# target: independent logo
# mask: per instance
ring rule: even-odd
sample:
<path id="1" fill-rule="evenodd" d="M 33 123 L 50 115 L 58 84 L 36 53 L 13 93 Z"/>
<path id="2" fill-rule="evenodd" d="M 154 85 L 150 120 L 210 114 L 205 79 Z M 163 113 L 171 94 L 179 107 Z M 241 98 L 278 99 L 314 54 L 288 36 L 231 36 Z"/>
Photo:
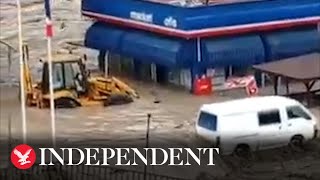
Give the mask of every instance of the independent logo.
<path id="1" fill-rule="evenodd" d="M 25 144 L 22 144 L 17 146 L 12 150 L 11 155 L 11 161 L 12 163 L 16 168 L 24 170 L 32 167 L 36 160 L 36 156 L 35 152 L 33 148 Z"/>

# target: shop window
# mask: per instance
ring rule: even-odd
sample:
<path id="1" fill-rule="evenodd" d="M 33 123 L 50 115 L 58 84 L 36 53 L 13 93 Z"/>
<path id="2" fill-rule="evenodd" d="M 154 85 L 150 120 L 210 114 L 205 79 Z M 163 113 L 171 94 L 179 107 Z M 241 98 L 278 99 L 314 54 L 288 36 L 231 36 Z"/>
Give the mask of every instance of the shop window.
<path id="1" fill-rule="evenodd" d="M 121 71 L 121 64 L 120 62 L 121 56 L 117 54 L 111 53 L 110 52 L 108 59 L 109 57 L 108 64 L 109 70 L 109 74 L 114 75 L 119 75 Z"/>
<path id="2" fill-rule="evenodd" d="M 169 75 L 168 68 L 164 66 L 160 65 L 156 65 L 156 79 L 159 84 L 167 84 L 168 82 L 168 77 Z"/>
<path id="3" fill-rule="evenodd" d="M 224 68 L 216 68 L 212 69 L 207 69 L 207 76 L 212 78 L 212 85 L 214 88 L 215 89 L 223 89 L 225 84 L 226 78 L 226 72 Z"/>
<path id="4" fill-rule="evenodd" d="M 235 76 L 240 77 L 245 76 L 251 73 L 252 73 L 252 72 L 251 68 L 245 67 L 232 67 L 232 75 Z"/>
<path id="5" fill-rule="evenodd" d="M 141 80 L 150 81 L 152 81 L 151 74 L 151 64 L 149 64 L 141 63 L 139 70 L 139 76 Z"/>
<path id="6" fill-rule="evenodd" d="M 121 60 L 121 74 L 127 76 L 132 76 L 134 72 L 133 67 L 134 69 L 133 60 L 132 58 L 124 57 L 122 55 Z"/>
<path id="7" fill-rule="evenodd" d="M 181 82 L 180 77 L 180 70 L 174 69 L 176 70 L 173 70 L 169 71 L 168 78 L 169 83 L 171 83 L 175 85 L 179 85 L 177 86 L 181 85 L 180 80 Z"/>
<path id="8" fill-rule="evenodd" d="M 193 89 L 192 88 L 192 79 L 191 70 L 189 69 L 182 69 L 180 74 L 181 84 L 184 87 L 189 90 Z"/>

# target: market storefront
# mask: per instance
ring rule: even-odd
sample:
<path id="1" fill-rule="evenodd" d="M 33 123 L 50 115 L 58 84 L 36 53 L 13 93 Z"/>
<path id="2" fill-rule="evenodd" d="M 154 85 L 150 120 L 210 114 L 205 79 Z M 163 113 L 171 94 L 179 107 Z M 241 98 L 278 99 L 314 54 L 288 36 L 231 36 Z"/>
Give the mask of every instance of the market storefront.
<path id="1" fill-rule="evenodd" d="M 273 1 L 264 1 L 260 3 L 245 2 L 237 5 L 220 5 L 201 7 L 185 7 L 142 1 L 124 0 L 120 2 L 114 1 L 83 0 L 82 9 L 83 15 L 93 18 L 97 21 L 86 31 L 85 46 L 100 51 L 99 60 L 101 69 L 107 68 L 108 72 L 112 74 L 119 74 L 148 81 L 155 81 L 159 83 L 170 83 L 192 90 L 196 79 L 204 76 L 210 79 L 214 89 L 223 89 L 226 79 L 230 76 L 241 76 L 253 73 L 250 66 L 292 56 L 319 51 L 320 36 L 316 29 L 316 24 L 320 19 L 320 2 L 312 0 L 287 4 L 288 8 L 284 11 L 283 4 Z M 254 74 L 259 83 L 265 78 L 260 74 Z M 235 12 L 226 17 L 225 11 Z M 260 14 L 252 9 L 261 8 Z M 296 17 L 291 22 L 286 19 Z M 280 13 L 283 20 L 277 19 Z M 244 18 L 250 16 L 255 18 L 250 19 Z"/>
<path id="2" fill-rule="evenodd" d="M 269 53 L 265 54 L 265 47 L 264 43 L 272 44 L 269 36 L 262 36 L 268 40 L 264 41 L 261 35 L 250 35 L 235 37 L 215 38 L 205 39 L 201 41 L 201 52 L 200 57 L 197 53 L 197 42 L 194 40 L 173 40 L 167 37 L 161 37 L 161 40 L 152 36 L 145 35 L 142 37 L 122 29 L 124 34 L 113 42 L 111 38 L 115 38 L 115 35 L 107 30 L 101 32 L 97 32 L 97 26 L 105 28 L 107 24 L 101 23 L 100 25 L 95 24 L 88 30 L 85 43 L 87 47 L 94 48 L 100 51 L 102 61 L 107 61 L 108 65 L 108 72 L 112 74 L 126 76 L 146 81 L 153 81 L 164 84 L 168 83 L 184 87 L 191 90 L 193 82 L 193 76 L 200 76 L 204 74 L 212 79 L 213 88 L 217 90 L 223 88 L 226 79 L 230 76 L 244 76 L 253 72 L 250 67 L 255 64 L 260 64 L 278 57 L 284 57 L 278 54 L 287 53 L 287 49 L 281 49 L 281 46 L 275 47 L 270 45 L 267 47 L 274 48 L 271 52 L 276 55 Z M 304 41 L 308 40 L 314 43 L 318 39 L 310 38 L 317 33 L 313 30 L 299 31 L 300 35 L 309 33 L 309 36 L 305 36 Z M 315 44 L 314 46 L 296 48 L 295 53 L 299 50 L 304 52 L 320 51 Z M 276 40 L 281 43 L 285 43 L 289 40 L 280 36 Z M 260 82 L 262 78 L 260 74 L 256 74 L 256 79 Z M 298 32 L 288 32 L 284 35 L 296 34 Z M 180 48 L 181 44 L 183 44 L 184 48 Z M 99 50 L 104 48 L 108 50 Z M 129 35 L 132 37 L 124 37 Z M 301 48 L 306 48 L 305 51 Z"/>

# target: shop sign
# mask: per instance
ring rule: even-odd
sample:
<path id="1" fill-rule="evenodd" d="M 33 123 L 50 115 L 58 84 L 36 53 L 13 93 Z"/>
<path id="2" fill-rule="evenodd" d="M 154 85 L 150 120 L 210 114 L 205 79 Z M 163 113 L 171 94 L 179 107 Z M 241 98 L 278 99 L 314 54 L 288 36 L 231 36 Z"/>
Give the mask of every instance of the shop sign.
<path id="1" fill-rule="evenodd" d="M 131 11 L 130 14 L 130 18 L 135 20 L 144 22 L 149 23 L 153 23 L 153 14 L 150 14 L 142 12 Z"/>
<path id="2" fill-rule="evenodd" d="M 166 18 L 165 18 L 163 23 L 164 23 L 165 26 L 170 27 L 177 28 L 177 20 L 174 18 L 170 16 Z"/>

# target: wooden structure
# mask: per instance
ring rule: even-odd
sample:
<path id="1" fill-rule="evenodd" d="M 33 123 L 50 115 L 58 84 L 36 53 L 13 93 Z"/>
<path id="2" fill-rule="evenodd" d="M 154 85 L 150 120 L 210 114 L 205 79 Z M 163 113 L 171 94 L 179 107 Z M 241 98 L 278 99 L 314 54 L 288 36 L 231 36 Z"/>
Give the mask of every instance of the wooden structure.
<path id="1" fill-rule="evenodd" d="M 313 89 L 316 82 L 320 80 L 320 53 L 314 53 L 305 55 L 291 58 L 274 62 L 258 65 L 252 66 L 256 70 L 268 74 L 273 77 L 274 83 L 274 92 L 276 96 L 278 93 L 278 78 L 284 79 L 286 85 L 287 95 L 290 95 L 289 88 L 289 82 L 295 81 L 296 82 L 301 82 L 305 85 L 306 91 L 298 94 L 305 96 L 307 100 L 308 105 L 310 105 L 310 101 L 312 96 L 319 92 L 320 92 L 320 89 Z"/>

